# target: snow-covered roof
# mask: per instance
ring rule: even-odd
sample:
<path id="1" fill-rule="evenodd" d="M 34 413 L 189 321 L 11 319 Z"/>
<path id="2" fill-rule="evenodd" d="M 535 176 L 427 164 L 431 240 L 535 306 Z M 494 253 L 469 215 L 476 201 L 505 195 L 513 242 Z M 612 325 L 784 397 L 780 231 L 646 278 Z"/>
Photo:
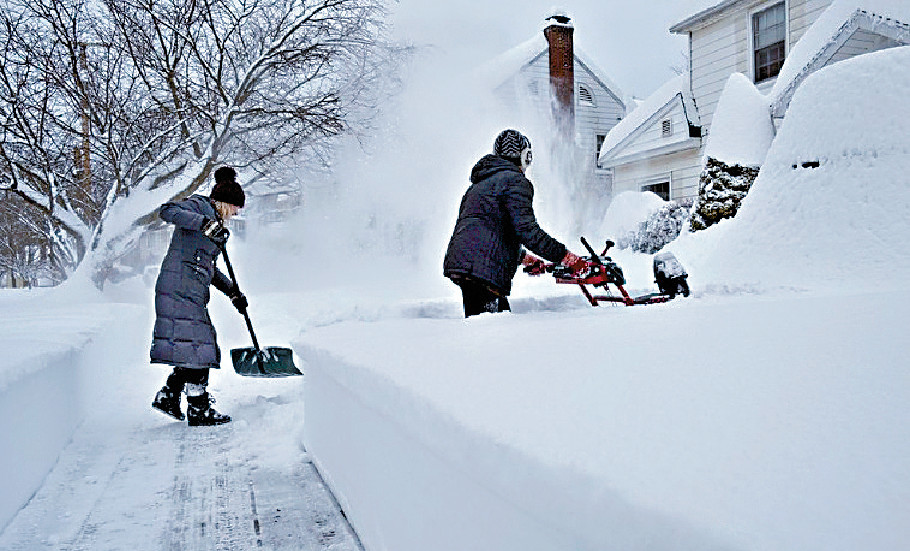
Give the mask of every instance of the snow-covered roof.
<path id="1" fill-rule="evenodd" d="M 808 75 L 825 65 L 844 43 L 858 30 L 865 30 L 888 37 L 898 43 L 910 44 L 910 3 L 906 0 L 835 0 L 807 31 L 788 54 L 770 94 L 773 115 L 782 117 L 795 90 Z"/>
<path id="2" fill-rule="evenodd" d="M 703 24 L 715 17 L 721 14 L 730 7 L 736 4 L 744 2 L 746 0 L 725 0 L 694 14 L 682 21 L 670 27 L 669 32 L 679 34 L 686 33 L 694 28 Z"/>
<path id="3" fill-rule="evenodd" d="M 681 74 L 669 81 L 643 101 L 632 111 L 623 118 L 607 135 L 601 149 L 600 159 L 601 163 L 615 156 L 621 148 L 633 135 L 638 129 L 648 125 L 658 114 L 674 101 L 681 101 L 689 125 L 700 126 L 699 119 L 693 103 L 686 74 Z"/>
<path id="4" fill-rule="evenodd" d="M 481 66 L 477 72 L 478 78 L 491 90 L 497 88 L 524 68 L 537 60 L 540 56 L 547 55 L 549 50 L 549 45 L 542 32 L 538 32 L 535 36 L 507 51 Z M 622 102 L 623 94 L 621 90 L 579 45 L 576 37 L 574 45 L 574 53 L 576 62 L 586 67 L 600 84 Z"/>

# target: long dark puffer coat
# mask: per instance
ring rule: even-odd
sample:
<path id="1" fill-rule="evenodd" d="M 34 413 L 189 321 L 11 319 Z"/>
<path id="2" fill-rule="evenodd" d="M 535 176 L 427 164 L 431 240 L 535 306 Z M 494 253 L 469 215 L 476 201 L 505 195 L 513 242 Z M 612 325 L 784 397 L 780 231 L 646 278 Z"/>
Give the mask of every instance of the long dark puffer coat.
<path id="1" fill-rule="evenodd" d="M 486 155 L 477 162 L 471 173 L 471 185 L 463 196 L 458 219 L 444 259 L 444 275 L 455 280 L 465 277 L 479 280 L 503 296 L 510 294 L 512 280 L 519 265 L 522 245 L 551 262 L 560 262 L 566 254 L 567 248 L 539 227 L 532 206 L 534 190 L 531 183 L 514 163 L 495 155 Z"/>
<path id="2" fill-rule="evenodd" d="M 152 363 L 161 363 L 188 368 L 218 368 L 220 364 L 220 351 L 216 343 L 216 333 L 209 316 L 206 306 L 210 298 L 210 284 L 228 295 L 232 288 L 231 281 L 214 265 L 220 248 L 200 231 L 206 219 L 218 219 L 212 199 L 199 195 L 194 195 L 181 201 L 165 203 L 159 210 L 160 219 L 175 225 L 174 233 L 158 277 L 155 290 L 156 319 L 150 356 Z"/>

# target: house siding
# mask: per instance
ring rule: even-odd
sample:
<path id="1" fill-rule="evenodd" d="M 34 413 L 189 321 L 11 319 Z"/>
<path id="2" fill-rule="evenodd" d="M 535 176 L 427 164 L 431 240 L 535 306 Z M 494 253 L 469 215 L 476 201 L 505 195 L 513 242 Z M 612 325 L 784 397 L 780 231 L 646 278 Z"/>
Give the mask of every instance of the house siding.
<path id="1" fill-rule="evenodd" d="M 790 0 L 789 25 L 789 43 L 791 47 L 802 38 L 806 31 L 818 18 L 825 9 L 831 4 L 831 0 Z"/>
<path id="2" fill-rule="evenodd" d="M 854 57 L 863 54 L 886 48 L 901 46 L 898 42 L 864 30 L 858 30 L 835 52 L 831 59 L 825 64 L 828 65 Z"/>
<path id="3" fill-rule="evenodd" d="M 686 141 L 689 139 L 688 121 L 684 112 L 681 100 L 678 95 L 673 98 L 668 108 L 658 112 L 658 116 L 646 127 L 631 136 L 631 140 L 623 149 L 623 155 L 633 156 L 640 153 Z M 672 135 L 666 137 L 662 135 L 662 122 L 668 118 L 671 122 Z"/>
<path id="4" fill-rule="evenodd" d="M 775 2 L 767 0 L 756 0 L 742 3 L 728 13 L 699 28 L 690 31 L 691 64 L 690 69 L 692 93 L 705 134 L 709 133 L 715 110 L 725 83 L 732 73 L 740 72 L 752 78 L 751 45 L 751 12 Z M 786 0 L 788 11 L 788 52 L 830 4 L 832 0 Z M 773 78 L 759 84 L 760 89 L 768 89 L 773 83 Z"/>
<path id="5" fill-rule="evenodd" d="M 629 191 L 640 191 L 642 186 L 663 181 L 670 181 L 670 196 L 672 200 L 694 197 L 698 195 L 698 180 L 702 167 L 701 156 L 696 148 L 658 157 L 631 162 L 615 167 L 613 184 L 614 194 Z"/>

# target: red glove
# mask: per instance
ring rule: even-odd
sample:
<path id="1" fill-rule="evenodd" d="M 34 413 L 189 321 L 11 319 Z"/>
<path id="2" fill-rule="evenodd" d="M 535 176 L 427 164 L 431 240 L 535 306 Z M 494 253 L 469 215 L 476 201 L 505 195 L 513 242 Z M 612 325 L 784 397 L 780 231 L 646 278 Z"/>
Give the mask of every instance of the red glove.
<path id="1" fill-rule="evenodd" d="M 564 257 L 561 262 L 562 265 L 571 268 L 574 273 L 577 273 L 584 269 L 588 267 L 588 262 L 569 251 L 567 251 Z"/>
<path id="2" fill-rule="evenodd" d="M 531 254 L 526 253 L 522 260 L 522 265 L 525 266 L 524 271 L 530 275 L 539 275 L 544 273 L 546 265 L 543 260 Z"/>

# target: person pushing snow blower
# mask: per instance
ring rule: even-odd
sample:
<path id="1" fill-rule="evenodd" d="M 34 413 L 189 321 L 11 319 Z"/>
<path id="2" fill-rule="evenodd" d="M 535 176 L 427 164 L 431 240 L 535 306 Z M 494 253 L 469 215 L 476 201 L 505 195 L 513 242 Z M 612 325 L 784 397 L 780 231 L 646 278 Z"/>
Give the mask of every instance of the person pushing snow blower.
<path id="1" fill-rule="evenodd" d="M 471 184 L 462 199 L 458 218 L 444 258 L 444 274 L 462 289 L 465 318 L 478 314 L 510 310 L 508 299 L 511 289 L 511 284 L 519 264 L 543 270 L 543 260 L 526 251 L 526 247 L 549 261 L 567 266 L 576 272 L 587 266 L 586 262 L 540 228 L 533 210 L 533 184 L 524 176 L 532 159 L 530 140 L 516 130 L 508 129 L 501 132 L 494 141 L 493 154 L 482 157 L 473 167 L 470 178 Z"/>
<path id="2" fill-rule="evenodd" d="M 173 236 L 160 270 L 155 289 L 155 306 L 156 318 L 150 354 L 151 362 L 172 365 L 173 370 L 151 404 L 154 408 L 179 420 L 185 419 L 181 407 L 181 391 L 187 394 L 186 420 L 190 426 L 211 426 L 231 422 L 231 417 L 218 412 L 210 406 L 214 401 L 206 390 L 210 368 L 220 368 L 220 351 L 216 342 L 216 333 L 207 309 L 212 285 L 229 297 L 237 310 L 243 313 L 247 306 L 247 300 L 236 285 L 215 266 L 215 262 L 230 234 L 223 225 L 245 205 L 245 194 L 237 181 L 234 168 L 224 166 L 215 171 L 215 185 L 208 198 L 197 194 L 180 201 L 164 203 L 158 212 L 162 220 L 175 225 Z"/>

